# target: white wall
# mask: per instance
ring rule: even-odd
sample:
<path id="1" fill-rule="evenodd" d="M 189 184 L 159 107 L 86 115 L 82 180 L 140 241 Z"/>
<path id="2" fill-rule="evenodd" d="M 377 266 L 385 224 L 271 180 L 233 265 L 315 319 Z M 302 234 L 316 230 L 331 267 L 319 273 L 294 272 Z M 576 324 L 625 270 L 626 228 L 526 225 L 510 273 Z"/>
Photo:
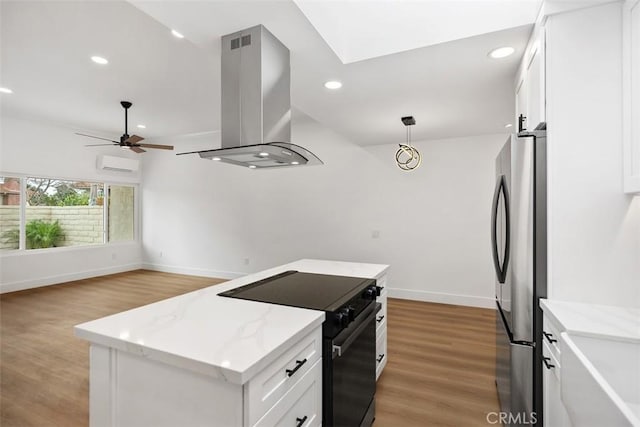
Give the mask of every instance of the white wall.
<path id="1" fill-rule="evenodd" d="M 202 160 L 195 155 L 176 157 L 170 153 L 156 152 L 144 157 L 143 190 L 143 254 L 145 265 L 150 268 L 216 277 L 230 277 L 303 258 L 318 258 L 391 264 L 391 295 L 435 301 L 493 307 L 493 274 L 489 243 L 490 206 L 494 183 L 494 159 L 506 138 L 505 134 L 415 143 L 424 157 L 422 168 L 410 173 L 399 171 L 393 160 L 397 145 L 377 146 L 365 149 L 355 145 L 303 115 L 295 114 L 292 140 L 314 151 L 326 164 L 321 166 L 259 171 Z M 212 140 L 183 150 L 211 148 L 220 144 Z M 374 230 L 380 231 L 380 238 L 371 238 Z M 404 136 L 399 128 L 399 140 Z"/>
<path id="2" fill-rule="evenodd" d="M 140 159 L 139 155 L 113 147 L 84 147 L 88 144 L 98 144 L 104 141 L 79 136 L 74 134 L 76 130 L 30 119 L 6 116 L 0 116 L 0 171 L 6 174 L 15 173 L 49 177 L 119 182 L 139 183 L 141 176 L 140 172 L 132 173 L 98 170 L 96 166 L 96 159 L 99 154 L 106 154 L 114 156 Z"/>
<path id="3" fill-rule="evenodd" d="M 134 174 L 102 171 L 96 170 L 96 156 L 101 153 L 128 157 L 135 155 L 119 151 L 113 147 L 83 147 L 94 141 L 74 135 L 74 130 L 20 118 L 1 116 L 0 161 L 0 174 L 10 176 L 14 174 L 106 182 L 117 182 L 140 183 L 140 173 Z M 107 274 L 139 268 L 141 260 L 139 242 L 116 244 L 23 251 L 0 252 L 0 292 L 5 292 Z"/>
<path id="4" fill-rule="evenodd" d="M 550 297 L 555 299 L 626 306 L 640 307 L 640 198 L 623 194 L 622 175 L 621 3 L 616 3 L 551 16 L 547 23 L 547 107 L 549 146 L 549 185 Z"/>

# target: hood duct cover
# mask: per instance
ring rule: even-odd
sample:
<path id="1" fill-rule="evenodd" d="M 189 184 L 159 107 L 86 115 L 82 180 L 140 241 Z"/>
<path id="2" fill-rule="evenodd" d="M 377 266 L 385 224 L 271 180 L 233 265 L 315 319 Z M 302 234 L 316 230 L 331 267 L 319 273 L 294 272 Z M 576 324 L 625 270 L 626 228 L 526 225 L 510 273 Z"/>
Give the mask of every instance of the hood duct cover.
<path id="1" fill-rule="evenodd" d="M 190 154 L 197 153 L 204 158 L 252 168 L 267 168 L 304 165 L 322 164 L 321 160 L 308 150 L 290 142 L 291 138 L 290 73 L 289 50 L 261 24 L 229 35 L 223 36 L 221 40 L 221 84 L 222 105 L 221 124 L 222 148 L 179 154 Z"/>

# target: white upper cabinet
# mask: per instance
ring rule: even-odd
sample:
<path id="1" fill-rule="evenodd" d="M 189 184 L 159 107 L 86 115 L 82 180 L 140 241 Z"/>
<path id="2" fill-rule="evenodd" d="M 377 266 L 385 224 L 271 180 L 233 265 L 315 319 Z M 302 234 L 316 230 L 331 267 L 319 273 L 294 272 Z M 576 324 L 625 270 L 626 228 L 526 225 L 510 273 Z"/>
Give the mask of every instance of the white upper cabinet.
<path id="1" fill-rule="evenodd" d="M 640 194 L 640 0 L 626 0 L 623 7 L 623 133 L 624 155 L 624 192 Z"/>
<path id="2" fill-rule="evenodd" d="M 521 129 L 518 125 L 520 115 L 525 119 L 521 130 L 532 130 L 541 122 L 546 121 L 545 106 L 545 60 L 544 56 L 545 36 L 543 25 L 537 24 L 525 51 L 516 83 L 516 116 L 515 127 L 519 132 Z"/>

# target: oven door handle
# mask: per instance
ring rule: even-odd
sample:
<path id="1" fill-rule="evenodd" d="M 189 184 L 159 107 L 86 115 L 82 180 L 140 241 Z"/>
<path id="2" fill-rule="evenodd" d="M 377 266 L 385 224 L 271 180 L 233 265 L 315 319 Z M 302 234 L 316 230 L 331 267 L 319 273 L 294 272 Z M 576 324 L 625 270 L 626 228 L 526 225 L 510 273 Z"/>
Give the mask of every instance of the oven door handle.
<path id="1" fill-rule="evenodd" d="M 357 318 L 352 325 L 356 328 L 343 340 L 334 340 L 332 347 L 332 360 L 343 355 L 353 343 L 362 333 L 370 323 L 374 321 L 377 313 L 381 308 L 381 304 L 377 303 L 370 313 L 365 316 L 359 323 Z M 338 339 L 342 333 L 337 336 Z"/>

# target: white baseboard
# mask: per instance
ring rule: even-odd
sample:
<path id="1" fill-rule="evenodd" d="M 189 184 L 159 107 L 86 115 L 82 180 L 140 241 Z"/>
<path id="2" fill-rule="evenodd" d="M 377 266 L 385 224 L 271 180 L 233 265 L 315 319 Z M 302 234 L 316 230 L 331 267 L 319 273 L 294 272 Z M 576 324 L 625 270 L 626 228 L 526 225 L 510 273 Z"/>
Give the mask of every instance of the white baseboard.
<path id="1" fill-rule="evenodd" d="M 443 293 L 426 291 L 420 290 L 402 289 L 387 287 L 388 297 L 395 298 L 429 302 L 485 308 L 495 308 L 495 299 L 493 298 Z"/>
<path id="2" fill-rule="evenodd" d="M 141 263 L 131 263 L 116 266 L 70 273 L 27 280 L 0 284 L 0 294 L 5 293 L 40 287 L 58 284 L 78 280 L 118 273 L 140 269 Z"/>
<path id="3" fill-rule="evenodd" d="M 149 263 L 132 263 L 117 266 L 46 277 L 17 282 L 0 284 L 0 294 L 10 292 L 51 285 L 94 277 L 141 269 L 213 278 L 232 279 L 244 276 L 249 273 L 221 271 L 207 269 L 183 267 Z M 402 289 L 387 287 L 388 297 L 396 298 L 475 307 L 488 308 L 495 308 L 495 302 L 494 298 L 463 295 L 433 292 L 420 290 Z"/>
<path id="4" fill-rule="evenodd" d="M 148 263 L 143 263 L 141 268 L 156 271 L 188 275 L 212 278 L 229 279 L 235 279 L 246 275 L 250 273 L 244 273 L 224 271 L 219 271 L 207 269 L 184 267 L 160 264 Z"/>

